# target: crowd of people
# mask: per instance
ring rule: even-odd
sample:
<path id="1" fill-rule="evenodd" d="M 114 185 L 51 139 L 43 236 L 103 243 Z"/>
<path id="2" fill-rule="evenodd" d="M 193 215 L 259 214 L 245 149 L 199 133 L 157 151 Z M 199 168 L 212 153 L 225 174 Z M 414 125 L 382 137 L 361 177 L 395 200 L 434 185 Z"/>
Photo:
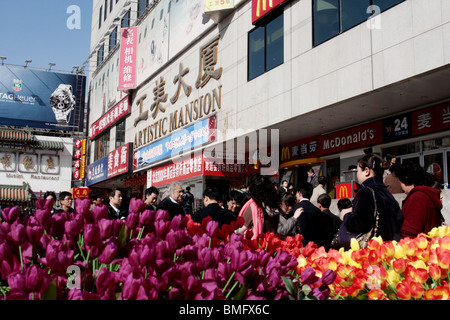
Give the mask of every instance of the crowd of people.
<path id="1" fill-rule="evenodd" d="M 356 196 L 352 199 L 346 198 L 337 200 L 338 212 L 330 212 L 332 199 L 326 191 L 327 178 L 315 175 L 314 170 L 308 171 L 308 179 L 299 183 L 296 188 L 285 179 L 278 187 L 269 177 L 258 175 L 252 178 L 248 188 L 234 189 L 224 194 L 215 186 L 207 186 L 203 192 L 203 204 L 200 209 L 194 211 L 194 197 L 188 186 L 184 191 L 180 183 L 175 182 L 170 184 L 165 197 L 158 202 L 160 191 L 155 187 L 146 188 L 143 197 L 147 210 L 168 210 L 170 219 L 180 214 L 190 214 L 194 222 L 201 222 L 204 218 L 209 217 L 218 222 L 220 227 L 242 217 L 245 224 L 235 232 L 245 234 L 249 238 L 256 239 L 261 233 L 270 232 L 279 234 L 281 239 L 301 233 L 305 246 L 311 241 L 327 250 L 332 247 L 332 241 L 342 225 L 350 232 L 356 234 L 366 233 L 377 225 L 377 234 L 384 240 L 399 240 L 404 237 L 415 237 L 445 223 L 441 212 L 442 208 L 440 186 L 428 178 L 426 171 L 420 166 L 414 163 L 407 162 L 400 164 L 384 160 L 376 154 L 367 154 L 359 159 L 356 168 L 357 185 Z M 92 190 L 89 195 L 92 207 L 99 205 L 107 205 L 109 219 L 125 219 L 129 213 L 120 189 L 110 189 L 104 200 L 103 192 Z M 72 205 L 72 196 L 70 192 L 64 191 L 59 194 L 59 206 L 54 207 L 52 213 L 62 212 L 71 213 L 75 210 Z M 393 195 L 401 189 L 406 195 L 401 207 Z M 57 200 L 55 192 L 46 192 L 43 198 Z"/>

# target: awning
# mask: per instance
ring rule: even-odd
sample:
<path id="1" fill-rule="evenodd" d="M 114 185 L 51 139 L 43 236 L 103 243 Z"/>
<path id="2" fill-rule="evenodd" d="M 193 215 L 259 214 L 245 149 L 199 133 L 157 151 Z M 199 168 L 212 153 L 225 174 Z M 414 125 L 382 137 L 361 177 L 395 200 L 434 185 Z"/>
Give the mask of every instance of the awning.
<path id="1" fill-rule="evenodd" d="M 281 168 L 279 169 L 288 169 L 293 167 L 304 166 L 321 163 L 325 162 L 325 160 L 320 158 L 308 158 L 306 159 L 302 159 L 289 161 L 281 163 L 279 167 Z"/>
<path id="2" fill-rule="evenodd" d="M 26 202 L 31 201 L 32 197 L 32 195 L 29 184 L 25 182 L 23 182 L 23 186 L 1 185 L 0 186 L 0 201 Z"/>
<path id="3" fill-rule="evenodd" d="M 64 148 L 65 147 L 63 142 L 57 141 L 38 140 L 34 140 L 36 141 L 33 141 L 33 145 L 32 148 L 34 149 L 38 149 L 57 150 L 63 150 Z"/>
<path id="4" fill-rule="evenodd" d="M 23 130 L 16 130 L 4 128 L 0 128 L 0 140 L 4 141 L 15 142 L 26 142 L 30 143 L 30 142 L 34 141 L 34 136 L 30 132 Z"/>

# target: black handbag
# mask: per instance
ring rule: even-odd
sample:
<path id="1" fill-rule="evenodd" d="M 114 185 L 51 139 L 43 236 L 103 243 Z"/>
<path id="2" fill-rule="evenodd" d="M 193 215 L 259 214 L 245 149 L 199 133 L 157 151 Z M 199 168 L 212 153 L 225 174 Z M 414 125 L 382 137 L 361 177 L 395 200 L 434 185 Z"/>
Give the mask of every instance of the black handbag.
<path id="1" fill-rule="evenodd" d="M 341 225 L 338 231 L 334 236 L 331 244 L 333 248 L 338 249 L 342 247 L 347 250 L 351 248 L 351 239 L 354 238 L 357 240 L 361 249 L 367 247 L 368 241 L 374 237 L 376 237 L 378 233 L 379 214 L 374 190 L 370 187 L 366 187 L 371 190 L 373 195 L 375 211 L 374 213 L 375 219 L 375 226 L 369 231 L 365 233 L 353 233 L 348 231 L 344 222 Z"/>

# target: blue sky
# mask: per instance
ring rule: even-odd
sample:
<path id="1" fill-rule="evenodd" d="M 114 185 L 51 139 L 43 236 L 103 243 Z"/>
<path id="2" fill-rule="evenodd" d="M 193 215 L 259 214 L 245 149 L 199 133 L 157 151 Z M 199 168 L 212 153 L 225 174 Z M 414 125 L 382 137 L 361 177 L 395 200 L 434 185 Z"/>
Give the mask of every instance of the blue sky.
<path id="1" fill-rule="evenodd" d="M 92 11 L 92 0 L 0 0 L 2 15 L 0 22 L 0 56 L 7 56 L 5 63 L 20 65 L 25 65 L 25 59 L 31 59 L 30 67 L 49 68 L 49 62 L 57 64 L 51 70 L 71 71 L 74 65 L 82 65 L 89 55 L 90 38 Z M 67 10 L 74 6 L 75 11 Z"/>

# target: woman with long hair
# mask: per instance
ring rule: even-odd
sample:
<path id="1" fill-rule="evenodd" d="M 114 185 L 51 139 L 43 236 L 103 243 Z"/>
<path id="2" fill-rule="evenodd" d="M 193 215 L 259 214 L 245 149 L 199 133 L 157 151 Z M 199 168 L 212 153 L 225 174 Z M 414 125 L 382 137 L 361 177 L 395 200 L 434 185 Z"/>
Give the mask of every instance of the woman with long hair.
<path id="1" fill-rule="evenodd" d="M 348 232 L 357 234 L 366 233 L 376 226 L 375 207 L 378 211 L 378 225 L 377 236 L 381 236 L 384 241 L 394 240 L 399 241 L 402 237 L 401 232 L 401 228 L 403 220 L 403 215 L 398 203 L 393 197 L 382 181 L 384 170 L 390 167 L 388 163 L 375 154 L 367 154 L 359 159 L 357 167 L 357 179 L 360 186 L 354 198 L 352 208 L 341 210 L 341 218 Z"/>
<path id="2" fill-rule="evenodd" d="M 261 234 L 267 232 L 277 232 L 279 220 L 279 211 L 278 206 L 279 202 L 279 195 L 272 181 L 265 176 L 257 175 L 252 180 L 249 186 L 249 194 L 250 198 L 241 209 L 239 213 L 239 216 L 243 217 L 245 221 L 244 226 L 237 231 L 237 232 L 245 234 L 250 231 L 252 232 L 251 239 L 256 239 Z"/>

